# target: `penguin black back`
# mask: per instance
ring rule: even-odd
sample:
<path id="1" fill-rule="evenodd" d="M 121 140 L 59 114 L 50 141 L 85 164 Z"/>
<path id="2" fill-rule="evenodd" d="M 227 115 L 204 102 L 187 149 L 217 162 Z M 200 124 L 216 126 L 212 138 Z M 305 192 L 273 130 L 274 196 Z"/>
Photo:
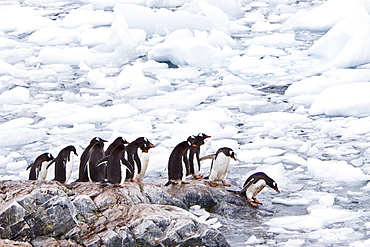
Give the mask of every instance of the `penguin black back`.
<path id="1" fill-rule="evenodd" d="M 169 181 L 164 185 L 167 186 L 172 183 L 176 183 L 180 181 L 184 181 L 185 180 L 187 167 L 189 167 L 189 161 L 187 156 L 187 152 L 193 144 L 193 142 L 192 144 L 193 139 L 189 139 L 180 143 L 174 148 L 170 155 L 168 163 L 168 177 Z"/>
<path id="2" fill-rule="evenodd" d="M 85 182 L 89 181 L 89 178 L 87 172 L 87 164 L 89 157 L 89 153 L 90 149 L 98 142 L 100 141 L 107 142 L 99 137 L 94 137 L 90 142 L 89 144 L 83 152 L 80 158 L 79 172 L 79 176 L 76 182 Z"/>
<path id="3" fill-rule="evenodd" d="M 70 168 L 66 166 L 74 165 L 70 162 L 73 162 L 73 158 L 70 156 L 73 154 L 77 156 L 77 154 L 76 150 L 74 146 L 67 146 L 59 152 L 58 156 L 49 164 L 49 166 L 53 163 L 55 163 L 55 177 L 53 180 L 59 181 L 61 183 L 65 183 L 69 177 L 70 174 L 67 174 L 67 169 L 69 169 Z"/>
<path id="4" fill-rule="evenodd" d="M 43 162 L 49 162 L 53 160 L 55 158 L 49 153 L 43 153 L 36 158 L 34 162 L 29 165 L 26 170 L 28 170 L 30 167 L 29 180 L 38 180 L 39 178 L 40 172 Z"/>
<path id="5" fill-rule="evenodd" d="M 129 175 L 132 176 L 128 178 L 133 179 L 138 179 L 136 178 L 141 172 L 141 162 L 140 157 L 138 151 L 138 149 L 145 149 L 146 144 L 147 145 L 155 147 L 154 146 L 147 138 L 142 137 L 137 138 L 137 139 L 126 146 L 127 158 L 128 162 L 133 165 L 133 169 L 134 169 L 132 174 Z"/>
<path id="6" fill-rule="evenodd" d="M 187 175 L 192 175 L 198 178 L 203 177 L 199 175 L 198 174 L 200 170 L 200 152 L 201 146 L 205 144 L 204 139 L 212 137 L 202 133 L 195 136 L 191 136 L 187 139 L 189 140 L 189 138 L 193 140 L 192 141 L 193 145 L 191 147 L 189 151 L 189 166 L 187 170 Z"/>
<path id="7" fill-rule="evenodd" d="M 277 186 L 277 183 L 271 178 L 264 173 L 262 172 L 258 172 L 253 174 L 244 182 L 243 188 L 244 188 L 251 185 L 250 184 L 254 183 L 254 184 L 258 182 L 261 179 L 265 180 L 266 184 L 267 185 L 271 188 L 280 193 L 280 192 Z"/>
<path id="8" fill-rule="evenodd" d="M 97 167 L 98 163 L 104 156 L 104 142 L 102 141 L 98 141 L 90 148 L 89 153 L 89 157 L 87 163 L 87 165 L 89 180 L 93 182 L 102 182 L 105 176 L 105 172 L 104 169 L 100 169 Z"/>
<path id="9" fill-rule="evenodd" d="M 126 170 L 128 169 L 131 174 L 133 169 L 131 164 L 125 159 L 123 154 L 125 151 L 125 146 L 122 144 L 116 147 L 111 153 L 108 159 L 107 164 L 107 178 L 108 182 L 115 184 L 122 184 L 126 178 Z"/>
<path id="10" fill-rule="evenodd" d="M 124 144 L 128 144 L 130 143 L 121 137 L 117 137 L 109 146 L 105 152 L 105 156 L 109 156 L 114 149 L 119 145 Z"/>

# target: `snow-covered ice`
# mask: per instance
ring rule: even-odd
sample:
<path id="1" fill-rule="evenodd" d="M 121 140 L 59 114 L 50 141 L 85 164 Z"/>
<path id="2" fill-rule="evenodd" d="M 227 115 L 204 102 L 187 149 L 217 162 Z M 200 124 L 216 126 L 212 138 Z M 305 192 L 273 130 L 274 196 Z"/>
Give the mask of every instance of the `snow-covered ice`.
<path id="1" fill-rule="evenodd" d="M 213 137 L 206 140 L 207 155 L 223 147 L 231 147 L 237 155 L 238 160 L 231 163 L 228 180 L 236 187 L 241 187 L 248 176 L 262 170 L 277 182 L 281 191 L 279 195 L 266 188 L 260 195 L 264 203 L 257 211 L 255 218 L 258 224 L 238 222 L 247 233 L 228 237 L 232 246 L 264 244 L 271 246 L 292 246 L 323 245 L 363 246 L 368 244 L 370 189 L 370 109 L 370 47 L 370 0 L 312 0 L 305 1 L 283 0 L 198 0 L 106 0 L 29 1 L 9 0 L 0 2 L 0 179 L 28 179 L 28 173 L 25 169 L 42 152 L 51 152 L 55 157 L 64 146 L 75 145 L 79 155 L 95 135 L 111 141 L 120 136 L 131 141 L 143 135 L 157 146 L 151 150 L 147 179 L 166 176 L 165 169 L 171 149 L 190 135 L 205 133 Z M 195 207 L 191 209 L 205 222 L 222 230 L 222 224 L 202 209 Z M 203 162 L 202 173 L 208 173 L 210 163 Z M 77 161 L 70 181 L 77 179 Z"/>

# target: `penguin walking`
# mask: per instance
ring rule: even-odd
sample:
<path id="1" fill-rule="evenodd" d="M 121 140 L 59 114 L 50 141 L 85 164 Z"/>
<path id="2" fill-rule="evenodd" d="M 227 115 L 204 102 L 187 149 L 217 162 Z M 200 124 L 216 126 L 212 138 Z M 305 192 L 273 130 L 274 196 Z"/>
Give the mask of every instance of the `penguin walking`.
<path id="1" fill-rule="evenodd" d="M 140 148 L 141 150 L 140 160 L 141 164 L 141 171 L 138 175 L 138 180 L 141 181 L 144 179 L 145 173 L 146 173 L 149 162 L 149 149 L 156 147 L 151 143 L 148 140 L 144 146 Z"/>
<path id="2" fill-rule="evenodd" d="M 105 152 L 105 156 L 109 156 L 114 149 L 119 145 L 124 144 L 130 144 L 130 143 L 121 137 L 117 137 L 109 146 Z"/>
<path id="3" fill-rule="evenodd" d="M 26 170 L 30 169 L 29 178 L 29 180 L 45 180 L 47 175 L 47 170 L 48 164 L 55 158 L 49 153 L 43 153 L 36 158 L 34 162 L 29 165 L 26 169 Z"/>
<path id="4" fill-rule="evenodd" d="M 105 176 L 105 167 L 103 166 L 98 166 L 98 162 L 103 158 L 105 154 L 104 149 L 104 141 L 100 140 L 94 144 L 89 150 L 87 164 L 86 166 L 87 170 L 88 177 L 90 182 L 100 182 L 104 180 Z"/>
<path id="5" fill-rule="evenodd" d="M 207 159 L 212 159 L 210 174 L 208 178 L 209 178 L 209 182 L 212 187 L 218 186 L 217 185 L 216 181 L 220 181 L 222 182 L 224 186 L 230 186 L 232 185 L 226 183 L 226 178 L 231 158 L 235 160 L 236 160 L 236 157 L 234 152 L 231 148 L 225 147 L 219 149 L 216 153 L 216 154 L 206 156 L 202 158 L 201 157 L 201 161 Z"/>
<path id="6" fill-rule="evenodd" d="M 187 175 L 191 175 L 196 179 L 202 178 L 204 176 L 199 174 L 200 170 L 201 162 L 200 163 L 201 147 L 205 144 L 204 139 L 212 137 L 202 133 L 201 133 L 196 136 L 194 136 L 188 137 L 193 139 L 193 145 L 196 145 L 191 147 L 189 151 L 189 168 L 187 172 Z"/>
<path id="7" fill-rule="evenodd" d="M 279 190 L 276 182 L 271 178 L 264 173 L 262 172 L 259 172 L 252 174 L 245 182 L 241 191 L 229 191 L 235 193 L 247 199 L 250 204 L 255 207 L 259 206 L 258 205 L 258 204 L 263 205 L 260 201 L 256 199 L 256 196 L 264 189 L 266 185 L 273 189 L 278 193 L 280 193 L 280 190 Z"/>
<path id="8" fill-rule="evenodd" d="M 154 146 L 148 139 L 143 137 L 140 137 L 126 146 L 127 158 L 128 162 L 132 164 L 133 168 L 133 173 L 129 175 L 128 179 L 132 179 L 132 181 L 138 182 L 139 180 L 139 175 L 141 172 L 142 166 L 140 157 L 141 155 L 142 149 L 145 149 L 145 146 L 148 145 L 154 147 Z"/>
<path id="9" fill-rule="evenodd" d="M 180 143 L 174 148 L 170 155 L 168 165 L 168 177 L 169 181 L 164 185 L 167 186 L 171 184 L 177 184 L 181 181 L 183 184 L 187 184 L 189 182 L 185 182 L 187 171 L 188 166 L 189 168 L 189 160 L 187 156 L 187 151 L 191 148 L 189 147 L 196 146 L 191 142 L 195 140 L 188 138 L 188 140 Z"/>
<path id="10" fill-rule="evenodd" d="M 49 163 L 48 167 L 54 163 L 55 163 L 55 177 L 53 180 L 59 181 L 61 183 L 67 183 L 72 173 L 72 170 L 75 156 L 78 156 L 75 147 L 71 145 L 66 147 L 60 151 L 57 157 L 50 163 Z"/>
<path id="11" fill-rule="evenodd" d="M 98 141 L 107 142 L 99 137 L 94 137 L 90 142 L 89 144 L 83 152 L 80 158 L 79 172 L 79 176 L 76 182 L 88 182 L 89 180 L 89 178 L 87 172 L 87 164 L 89 157 L 89 151 Z"/>
<path id="12" fill-rule="evenodd" d="M 110 155 L 103 159 L 106 159 L 107 173 L 107 181 L 113 184 L 118 184 L 123 185 L 126 179 L 127 175 L 131 174 L 133 172 L 133 168 L 131 164 L 124 158 L 125 146 L 122 144 L 120 144 L 112 151 Z"/>

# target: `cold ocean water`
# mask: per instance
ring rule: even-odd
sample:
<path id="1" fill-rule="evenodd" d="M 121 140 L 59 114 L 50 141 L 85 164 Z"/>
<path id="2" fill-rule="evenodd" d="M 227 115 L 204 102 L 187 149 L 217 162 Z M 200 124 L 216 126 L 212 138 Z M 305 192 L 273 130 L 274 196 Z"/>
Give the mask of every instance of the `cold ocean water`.
<path id="1" fill-rule="evenodd" d="M 240 189 L 246 178 L 254 172 L 263 171 L 276 181 L 282 193 L 266 188 L 257 198 L 264 203 L 248 217 L 220 219 L 218 227 L 226 236 L 232 246 L 260 245 L 267 246 L 369 246 L 369 218 L 370 130 L 370 48 L 370 0 L 319 0 L 315 1 L 277 0 L 242 1 L 232 0 L 110 0 L 106 1 L 88 0 L 31 0 L 25 1 L 7 0 L 0 3 L 0 180 L 23 180 L 28 178 L 27 166 L 42 152 L 51 152 L 55 157 L 66 145 L 74 145 L 80 155 L 93 137 L 99 136 L 112 142 L 119 135 L 131 141 L 141 136 L 146 137 L 157 146 L 151 150 L 147 179 L 164 178 L 168 175 L 165 170 L 170 152 L 177 144 L 193 134 L 205 133 L 213 137 L 206 140 L 206 154 L 214 153 L 220 147 L 231 147 L 237 155 L 238 161 L 231 163 L 228 179 L 234 189 Z M 204 162 L 201 173 L 208 174 L 210 163 Z M 70 181 L 77 179 L 78 161 Z M 51 170 L 47 179 L 53 179 Z"/>

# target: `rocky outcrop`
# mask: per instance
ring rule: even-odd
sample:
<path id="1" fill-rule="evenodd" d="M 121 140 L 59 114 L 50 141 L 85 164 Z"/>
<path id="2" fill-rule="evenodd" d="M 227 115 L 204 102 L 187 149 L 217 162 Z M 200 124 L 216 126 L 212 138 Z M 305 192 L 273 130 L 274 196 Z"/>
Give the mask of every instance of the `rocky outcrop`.
<path id="1" fill-rule="evenodd" d="M 65 186 L 55 181 L 1 181 L 0 186 L 0 238 L 30 243 L 34 246 L 175 246 L 229 246 L 225 238 L 221 232 L 199 221 L 199 219 L 188 211 L 191 206 L 199 205 L 210 211 L 223 214 L 227 205 L 240 205 L 247 210 L 251 210 L 243 200 L 225 191 L 222 186 L 213 188 L 201 182 L 194 181 L 190 184 L 164 187 L 160 185 L 139 183 L 126 183 L 124 188 L 110 184 L 92 183 L 76 183 Z"/>

